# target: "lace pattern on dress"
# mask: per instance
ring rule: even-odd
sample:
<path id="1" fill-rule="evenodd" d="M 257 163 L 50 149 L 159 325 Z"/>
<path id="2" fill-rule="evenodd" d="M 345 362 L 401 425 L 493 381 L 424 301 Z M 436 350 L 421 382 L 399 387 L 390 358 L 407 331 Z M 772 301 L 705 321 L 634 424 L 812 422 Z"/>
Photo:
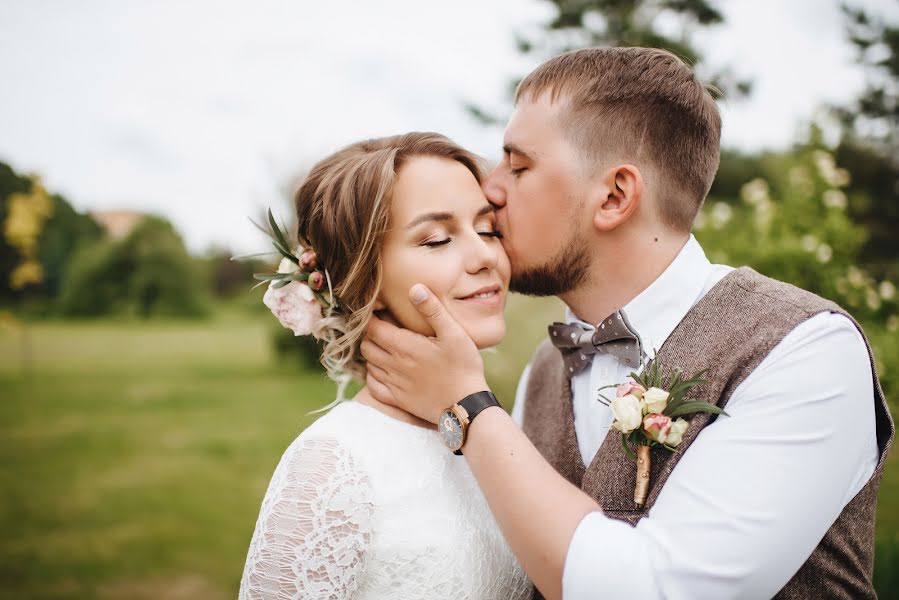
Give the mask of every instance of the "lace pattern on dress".
<path id="1" fill-rule="evenodd" d="M 359 586 L 370 541 L 373 501 L 371 484 L 363 471 L 357 468 L 349 451 L 336 440 L 297 438 L 285 452 L 275 471 L 264 499 L 251 543 L 239 593 L 239 599 L 285 600 L 302 598 L 311 599 L 343 600 L 350 598 Z"/>

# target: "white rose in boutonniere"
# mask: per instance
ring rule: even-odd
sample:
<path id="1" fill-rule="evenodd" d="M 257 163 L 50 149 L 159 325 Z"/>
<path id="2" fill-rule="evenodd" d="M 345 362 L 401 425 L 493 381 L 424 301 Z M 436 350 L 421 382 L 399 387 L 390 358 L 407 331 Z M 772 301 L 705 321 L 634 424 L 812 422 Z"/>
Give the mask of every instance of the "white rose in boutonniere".
<path id="1" fill-rule="evenodd" d="M 615 420 L 611 426 L 623 433 L 629 433 L 641 425 L 643 412 L 643 402 L 634 395 L 628 394 L 626 395 L 617 397 L 611 400 L 610 407 Z"/>
<path id="2" fill-rule="evenodd" d="M 669 392 L 666 391 L 657 387 L 651 387 L 643 394 L 643 400 L 645 404 L 645 413 L 662 413 L 667 405 L 669 396 Z"/>
<path id="3" fill-rule="evenodd" d="M 683 435 L 689 426 L 689 422 L 682 418 L 679 418 L 671 423 L 671 427 L 664 443 L 671 447 L 676 447 L 681 443 Z"/>

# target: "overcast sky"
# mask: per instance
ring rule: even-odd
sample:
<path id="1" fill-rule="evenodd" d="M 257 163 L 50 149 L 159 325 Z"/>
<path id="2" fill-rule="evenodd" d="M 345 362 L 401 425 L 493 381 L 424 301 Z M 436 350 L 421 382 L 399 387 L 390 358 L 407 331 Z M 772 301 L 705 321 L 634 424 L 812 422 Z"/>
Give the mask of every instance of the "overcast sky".
<path id="1" fill-rule="evenodd" d="M 400 0 L 327 2 L 263 0 L 240 2 L 217 0 L 126 1 L 0 0 L 0 158 L 18 170 L 40 172 L 50 190 L 63 193 L 79 210 L 123 208 L 159 213 L 173 220 L 194 252 L 218 243 L 240 253 L 268 248 L 246 219 L 270 205 L 287 217 L 283 190 L 293 176 L 329 152 L 359 138 L 417 130 L 438 130 L 488 158 L 496 159 L 503 130 L 474 123 L 462 106 L 466 100 L 507 114 L 507 81 L 535 67 L 539 59 L 521 57 L 515 50 L 514 33 L 538 29 L 553 13 L 542 0 Z M 845 102 L 857 95 L 865 81 L 845 40 L 838 0 L 724 0 L 716 3 L 726 15 L 726 25 L 697 33 L 696 40 L 711 66 L 726 66 L 755 83 L 750 100 L 723 104 L 724 144 L 749 150 L 787 145 L 799 136 L 817 107 L 827 102 Z M 860 3 L 897 17 L 896 0 L 866 0 Z"/>

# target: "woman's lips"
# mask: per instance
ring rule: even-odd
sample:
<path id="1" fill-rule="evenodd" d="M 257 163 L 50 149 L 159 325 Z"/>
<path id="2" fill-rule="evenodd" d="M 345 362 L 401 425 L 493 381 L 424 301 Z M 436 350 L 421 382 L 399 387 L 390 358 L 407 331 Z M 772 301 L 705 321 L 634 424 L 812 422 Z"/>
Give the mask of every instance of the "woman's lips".
<path id="1" fill-rule="evenodd" d="M 456 299 L 469 303 L 472 303 L 490 307 L 502 305 L 502 288 L 497 285 L 482 288 L 467 296 Z"/>

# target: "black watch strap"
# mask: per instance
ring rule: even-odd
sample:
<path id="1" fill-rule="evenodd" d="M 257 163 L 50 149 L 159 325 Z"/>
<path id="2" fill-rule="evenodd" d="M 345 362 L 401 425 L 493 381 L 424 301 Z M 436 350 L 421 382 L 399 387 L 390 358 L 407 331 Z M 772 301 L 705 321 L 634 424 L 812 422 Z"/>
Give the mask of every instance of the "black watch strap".
<path id="1" fill-rule="evenodd" d="M 470 426 L 476 416 L 485 409 L 492 406 L 501 406 L 494 394 L 490 390 L 473 393 L 457 403 L 464 408 L 468 415 L 468 426 Z M 463 455 L 461 448 L 453 453 L 457 455 Z"/>

